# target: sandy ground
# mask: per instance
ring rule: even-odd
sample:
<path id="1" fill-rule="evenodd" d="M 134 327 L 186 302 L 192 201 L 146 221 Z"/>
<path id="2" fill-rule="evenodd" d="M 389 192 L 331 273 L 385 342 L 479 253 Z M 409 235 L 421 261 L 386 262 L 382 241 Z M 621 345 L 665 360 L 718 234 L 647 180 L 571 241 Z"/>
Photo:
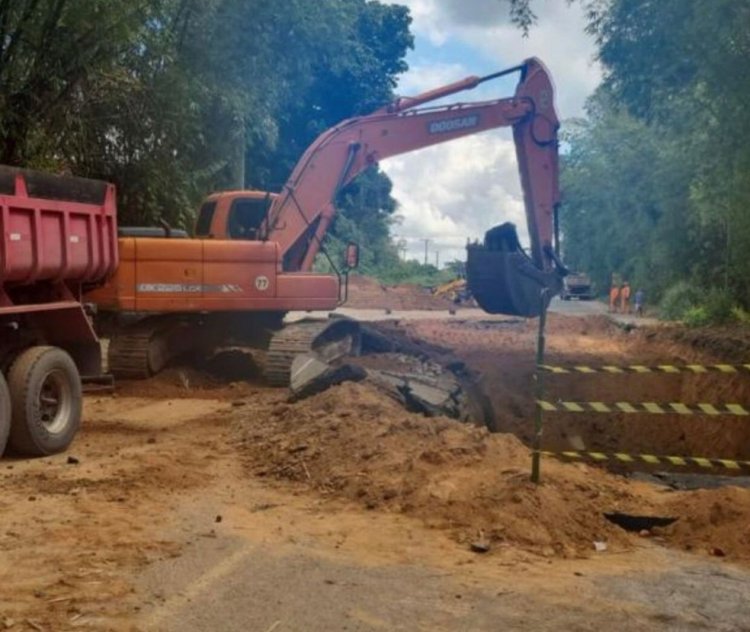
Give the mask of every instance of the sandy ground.
<path id="1" fill-rule="evenodd" d="M 122 384 L 115 395 L 87 397 L 84 428 L 68 454 L 37 460 L 4 459 L 0 465 L 0 629 L 17 630 L 391 630 L 602 630 L 743 630 L 750 620 L 750 491 L 732 487 L 678 493 L 581 464 L 543 461 L 543 486 L 528 483 L 529 398 L 535 324 L 478 318 L 468 321 L 408 320 L 398 325 L 405 333 L 440 345 L 481 372 L 498 414 L 499 435 L 444 419 L 428 420 L 401 410 L 363 385 L 344 385 L 303 402 L 288 404 L 285 391 L 251 383 L 223 384 L 177 369 L 148 382 Z M 699 449 L 706 455 L 748 457 L 747 426 L 728 420 L 616 419 L 611 422 L 570 417 L 548 422 L 544 445 L 550 449 L 583 441 L 587 448 L 620 445 L 670 451 Z M 623 331 L 600 318 L 552 316 L 547 344 L 554 361 L 711 360 L 711 352 L 665 335 Z M 658 398 L 732 395 L 748 401 L 745 383 L 685 376 L 657 386 Z M 605 509 L 679 517 L 673 526 L 651 531 L 647 537 L 625 533 L 602 518 Z M 655 386 L 644 381 L 611 385 L 595 379 L 591 385 L 563 384 L 559 389 L 581 389 L 579 397 L 639 397 Z M 484 544 L 488 553 L 473 553 L 471 545 Z"/>

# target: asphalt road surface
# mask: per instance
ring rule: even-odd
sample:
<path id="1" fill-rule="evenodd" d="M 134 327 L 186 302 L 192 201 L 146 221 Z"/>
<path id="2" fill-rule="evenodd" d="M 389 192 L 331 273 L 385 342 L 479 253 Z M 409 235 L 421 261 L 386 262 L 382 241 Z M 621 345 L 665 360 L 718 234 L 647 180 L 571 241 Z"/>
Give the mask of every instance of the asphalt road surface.
<path id="1" fill-rule="evenodd" d="M 331 312 L 290 312 L 286 320 L 293 321 L 313 317 L 319 317 L 329 314 L 336 314 L 353 318 L 364 321 L 374 321 L 398 319 L 407 320 L 483 320 L 500 321 L 515 320 L 513 316 L 489 314 L 478 308 L 459 307 L 452 312 L 448 309 L 440 310 L 398 310 L 350 308 L 343 306 Z M 576 300 L 564 301 L 557 297 L 551 301 L 549 312 L 572 316 L 583 316 L 606 315 L 617 322 L 631 326 L 649 326 L 658 324 L 660 320 L 650 317 L 638 317 L 632 314 L 608 314 L 608 305 L 599 301 L 582 301 Z"/>

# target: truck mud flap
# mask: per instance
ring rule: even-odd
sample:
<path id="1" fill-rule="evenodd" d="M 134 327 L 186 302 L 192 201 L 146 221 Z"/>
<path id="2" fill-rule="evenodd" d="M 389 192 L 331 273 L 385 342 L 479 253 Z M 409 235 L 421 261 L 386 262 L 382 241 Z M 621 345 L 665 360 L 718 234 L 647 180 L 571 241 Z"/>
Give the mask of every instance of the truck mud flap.
<path id="1" fill-rule="evenodd" d="M 490 314 L 502 314 L 526 317 L 535 317 L 540 315 L 542 308 L 542 290 L 548 290 L 544 307 L 545 310 L 552 297 L 563 289 L 562 276 L 555 270 L 543 271 L 536 267 L 533 262 L 521 249 L 515 234 L 515 227 L 511 224 L 505 224 L 488 232 L 483 245 L 475 244 L 469 246 L 467 253 L 467 283 L 471 293 L 481 308 Z"/>

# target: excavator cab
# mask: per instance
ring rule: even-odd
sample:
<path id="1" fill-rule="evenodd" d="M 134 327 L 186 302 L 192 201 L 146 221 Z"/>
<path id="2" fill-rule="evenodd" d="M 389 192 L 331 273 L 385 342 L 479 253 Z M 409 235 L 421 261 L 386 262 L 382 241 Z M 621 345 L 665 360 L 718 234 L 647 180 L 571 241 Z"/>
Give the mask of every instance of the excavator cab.
<path id="1" fill-rule="evenodd" d="M 470 244 L 467 248 L 467 280 L 471 293 L 481 308 L 489 313 L 528 317 L 538 317 L 547 307 L 552 297 L 560 292 L 563 286 L 565 271 L 561 266 L 556 265 L 547 270 L 538 268 L 520 245 L 515 225 L 508 222 L 487 230 L 483 244 Z"/>
<path id="2" fill-rule="evenodd" d="M 217 192 L 207 197 L 200 209 L 195 227 L 195 237 L 203 238 L 254 241 L 264 239 L 265 234 L 268 211 L 276 195 L 262 191 L 250 190 L 238 190 Z"/>

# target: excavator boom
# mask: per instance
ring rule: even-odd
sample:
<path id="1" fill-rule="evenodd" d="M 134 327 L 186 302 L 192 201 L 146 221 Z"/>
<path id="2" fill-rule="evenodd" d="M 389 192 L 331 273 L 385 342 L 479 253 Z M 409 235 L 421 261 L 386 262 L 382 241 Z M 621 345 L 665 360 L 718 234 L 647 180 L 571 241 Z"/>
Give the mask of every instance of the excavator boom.
<path id="1" fill-rule="evenodd" d="M 470 257 L 475 269 L 489 264 L 506 267 L 496 277 L 495 288 L 488 288 L 486 273 L 478 290 L 478 302 L 489 311 L 497 311 L 497 301 L 481 299 L 489 290 L 490 295 L 514 294 L 506 279 L 519 278 L 525 283 L 529 271 L 536 271 L 544 277 L 544 285 L 553 294 L 559 291 L 560 277 L 553 244 L 556 207 L 559 203 L 557 130 L 559 125 L 553 101 L 553 88 L 548 72 L 538 59 L 529 59 L 520 66 L 485 77 L 470 77 L 412 98 L 403 98 L 369 115 L 346 120 L 320 135 L 302 156 L 269 212 L 266 229 L 267 239 L 279 243 L 285 271 L 309 271 L 335 213 L 335 199 L 340 189 L 368 167 L 386 158 L 499 127 L 512 126 L 524 196 L 531 247 L 531 269 L 520 273 L 512 262 L 526 262 L 522 257 Z M 509 73 L 520 72 L 520 81 L 513 97 L 487 101 L 422 107 L 427 104 Z M 526 305 L 515 305 L 520 299 L 502 302 L 504 313 L 534 315 L 536 309 Z M 469 272 L 469 286 L 477 275 Z M 530 294 L 539 293 L 535 286 Z"/>

